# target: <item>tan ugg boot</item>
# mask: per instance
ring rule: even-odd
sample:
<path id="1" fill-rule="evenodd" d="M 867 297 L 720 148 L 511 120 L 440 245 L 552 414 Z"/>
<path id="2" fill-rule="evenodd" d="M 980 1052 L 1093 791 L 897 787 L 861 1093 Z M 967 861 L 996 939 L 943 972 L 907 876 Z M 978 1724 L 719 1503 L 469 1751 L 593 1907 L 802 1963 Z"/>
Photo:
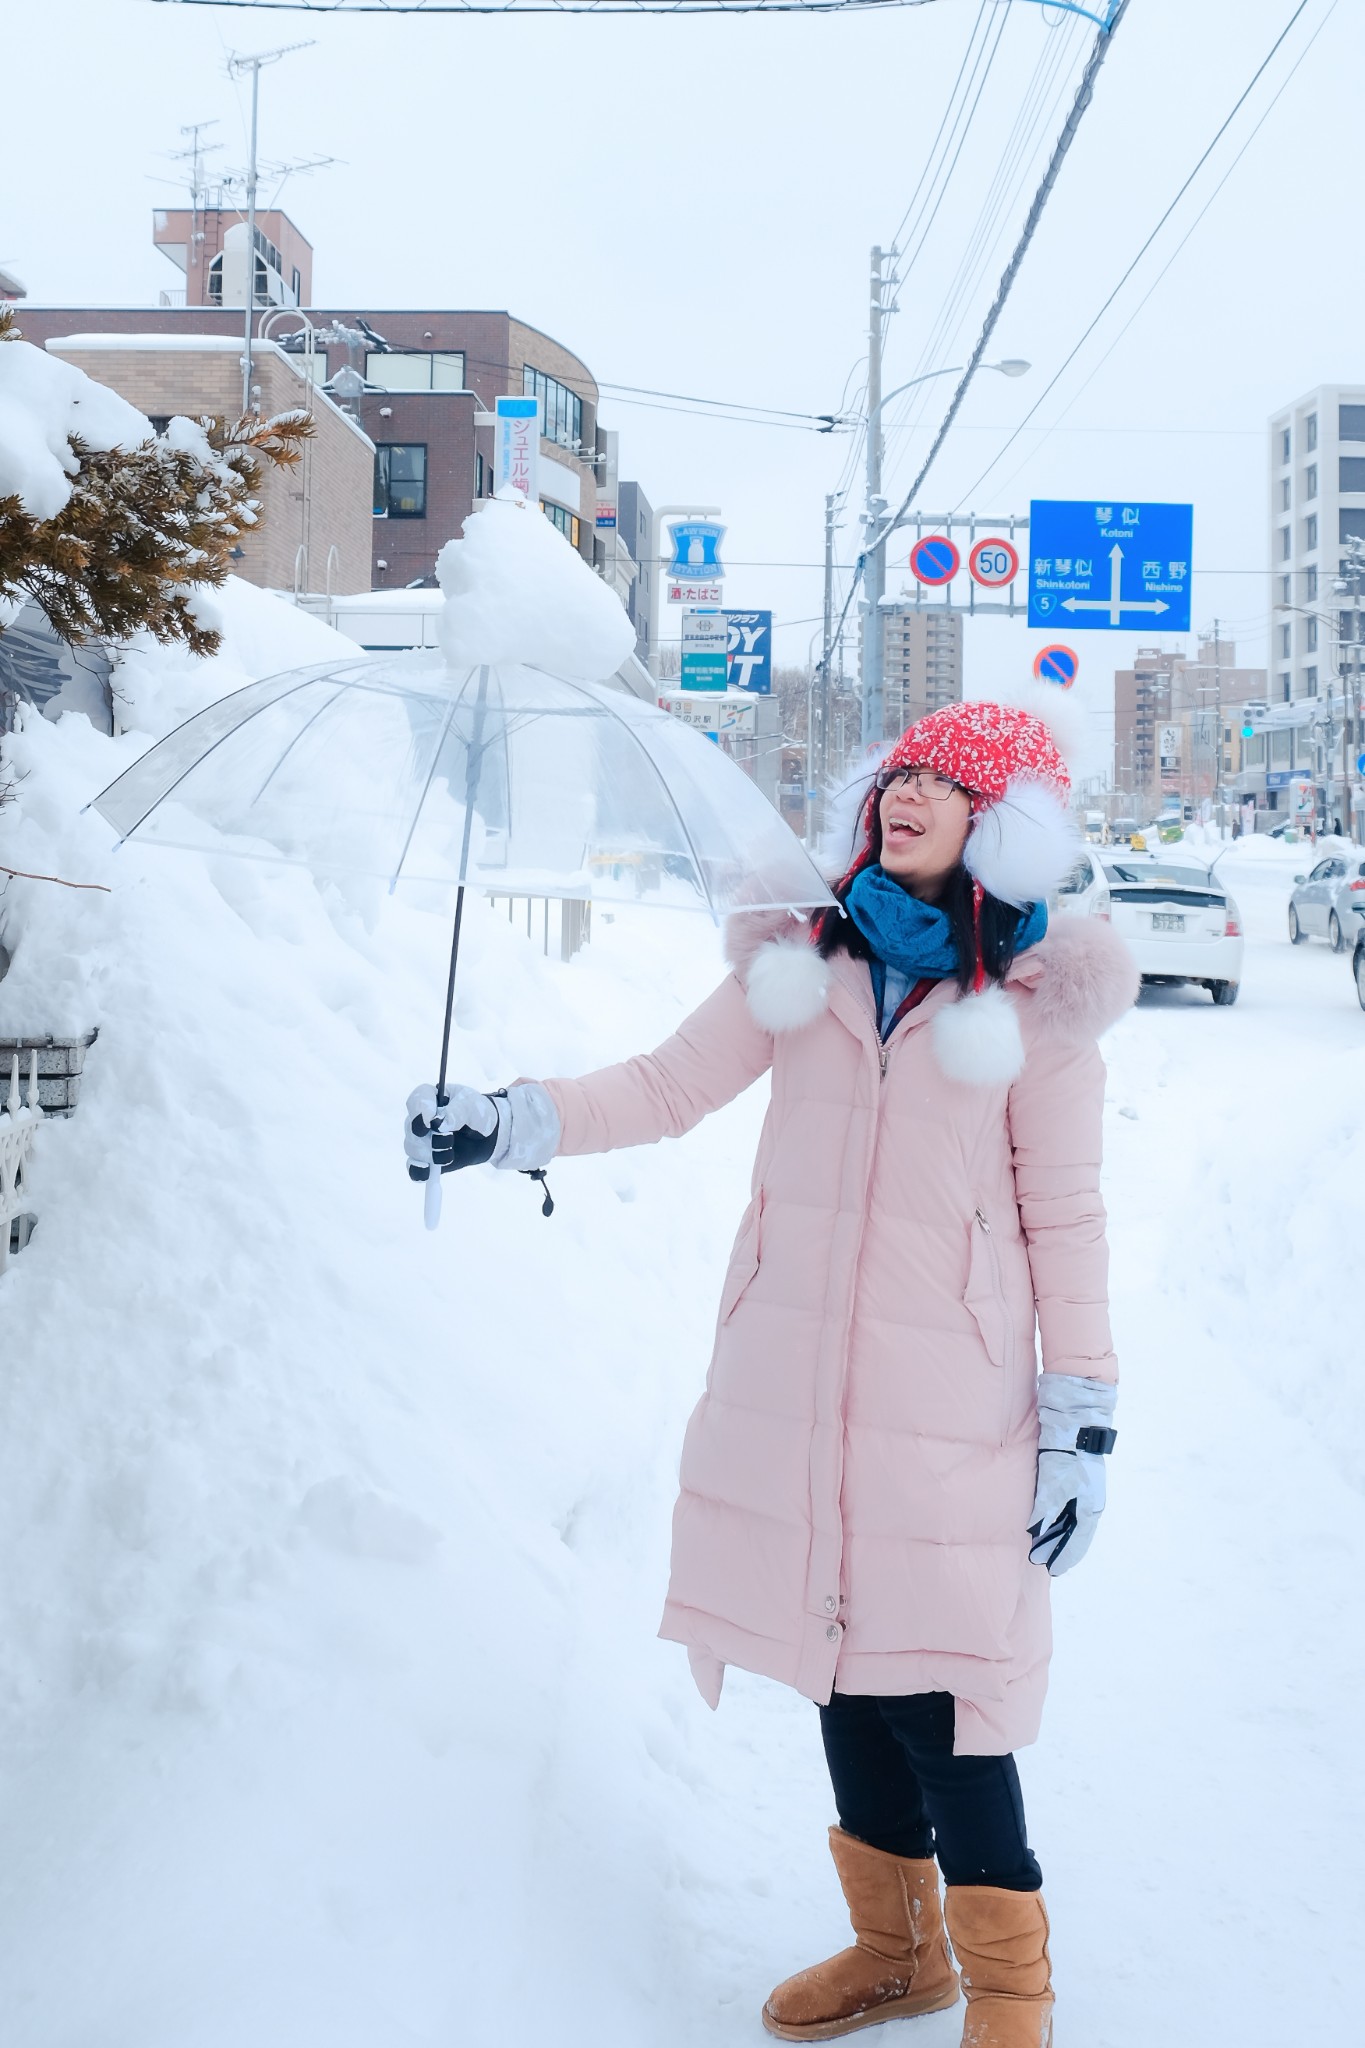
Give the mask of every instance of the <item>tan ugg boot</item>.
<path id="1" fill-rule="evenodd" d="M 1053 2000 L 1048 1946 L 1049 1924 L 1041 1894 L 977 1886 L 952 1886 L 946 1891 L 945 1914 L 968 2005 L 963 2034 L 963 2048 L 1051 2048 Z"/>
<path id="2" fill-rule="evenodd" d="M 788 1979 L 771 1993 L 761 2016 L 769 2033 L 790 2041 L 826 2040 L 899 2016 L 912 2016 L 952 2007 L 960 1992 L 948 1954 L 940 1906 L 937 1866 L 934 1861 L 899 1858 L 876 1849 L 837 1828 L 830 1829 L 830 1846 L 856 1937 L 855 1946 Z"/>

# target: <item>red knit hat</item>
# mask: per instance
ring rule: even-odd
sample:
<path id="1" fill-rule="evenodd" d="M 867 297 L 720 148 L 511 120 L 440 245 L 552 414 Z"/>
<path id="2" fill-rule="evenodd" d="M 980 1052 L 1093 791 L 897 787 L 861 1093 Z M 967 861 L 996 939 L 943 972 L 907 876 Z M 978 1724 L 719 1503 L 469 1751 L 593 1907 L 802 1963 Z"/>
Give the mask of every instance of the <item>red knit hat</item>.
<path id="1" fill-rule="evenodd" d="M 949 776 L 976 797 L 993 803 L 1005 797 L 1011 783 L 1026 779 L 1050 785 L 1063 799 L 1070 791 L 1070 779 L 1066 764 L 1048 726 L 1028 709 L 995 702 L 960 702 L 929 713 L 907 729 L 884 762 L 882 767 L 924 766 Z"/>
<path id="2" fill-rule="evenodd" d="M 1019 909 L 1044 900 L 1074 865 L 1079 838 L 1068 808 L 1071 781 L 1058 727 L 1065 722 L 1065 709 L 1054 690 L 1036 706 L 984 701 L 958 702 L 927 714 L 905 731 L 882 762 L 882 772 L 899 767 L 926 767 L 951 778 L 971 795 L 973 819 L 963 861 L 980 888 Z M 862 821 L 867 838 L 850 872 L 854 872 L 870 858 L 870 832 L 879 795 L 871 790 Z"/>

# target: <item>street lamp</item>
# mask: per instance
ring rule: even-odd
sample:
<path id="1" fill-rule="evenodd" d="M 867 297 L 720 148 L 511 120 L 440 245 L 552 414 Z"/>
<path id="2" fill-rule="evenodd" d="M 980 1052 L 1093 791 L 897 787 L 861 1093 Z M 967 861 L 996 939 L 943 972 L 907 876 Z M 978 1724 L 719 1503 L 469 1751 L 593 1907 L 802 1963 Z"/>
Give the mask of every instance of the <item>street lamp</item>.
<path id="1" fill-rule="evenodd" d="M 874 348 L 869 355 L 869 373 L 863 555 L 862 733 L 865 748 L 881 740 L 884 717 L 884 653 L 881 606 L 885 590 L 885 545 L 893 526 L 883 523 L 886 508 L 882 494 L 883 434 L 880 417 L 886 405 L 906 391 L 945 375 L 960 375 L 964 366 L 947 366 L 912 378 L 883 396 L 880 392 L 880 351 Z M 979 366 L 1015 379 L 1032 367 L 1026 359 L 1008 358 Z"/>

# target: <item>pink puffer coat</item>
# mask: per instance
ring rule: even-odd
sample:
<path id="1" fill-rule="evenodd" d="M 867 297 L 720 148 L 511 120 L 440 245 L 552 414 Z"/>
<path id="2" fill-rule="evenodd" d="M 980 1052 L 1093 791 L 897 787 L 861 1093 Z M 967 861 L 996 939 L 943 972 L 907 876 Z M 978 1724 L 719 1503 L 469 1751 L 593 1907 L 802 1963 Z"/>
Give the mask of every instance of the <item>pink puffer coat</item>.
<path id="1" fill-rule="evenodd" d="M 953 1693 L 958 1753 L 1005 1753 L 1037 1737 L 1050 1647 L 1049 1576 L 1027 1559 L 1037 1444 L 1035 1323 L 1045 1370 L 1112 1379 L 1104 1211 L 1099 1192 L 1104 1070 L 1095 1039 L 1135 998 L 1136 974 L 1126 950 L 1103 922 L 1066 919 L 1017 961 L 1007 981 L 1026 1057 L 1012 1084 L 949 1079 L 936 1052 L 935 1017 L 959 999 L 944 982 L 880 1045 L 868 966 L 839 953 L 827 963 L 756 914 L 731 922 L 728 948 L 736 970 L 657 1051 L 580 1079 L 547 1082 L 562 1122 L 561 1154 L 586 1154 L 680 1135 L 772 1068 L 771 1098 L 746 1209 L 724 1283 L 711 1371 L 685 1437 L 663 1635 L 687 1645 L 702 1693 L 716 1705 L 726 1663 L 778 1679 L 807 1695 Z"/>

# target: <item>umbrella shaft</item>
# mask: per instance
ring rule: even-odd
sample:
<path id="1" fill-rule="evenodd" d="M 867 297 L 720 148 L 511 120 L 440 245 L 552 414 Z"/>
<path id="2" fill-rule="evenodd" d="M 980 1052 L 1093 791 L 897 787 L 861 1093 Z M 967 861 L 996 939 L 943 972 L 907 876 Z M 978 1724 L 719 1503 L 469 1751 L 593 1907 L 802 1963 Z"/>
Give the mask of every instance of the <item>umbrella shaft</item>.
<path id="1" fill-rule="evenodd" d="M 437 1090 L 438 1102 L 443 1104 L 446 1099 L 446 1083 L 454 998 L 465 896 L 465 887 L 462 881 L 458 888 L 454 921 Z"/>

